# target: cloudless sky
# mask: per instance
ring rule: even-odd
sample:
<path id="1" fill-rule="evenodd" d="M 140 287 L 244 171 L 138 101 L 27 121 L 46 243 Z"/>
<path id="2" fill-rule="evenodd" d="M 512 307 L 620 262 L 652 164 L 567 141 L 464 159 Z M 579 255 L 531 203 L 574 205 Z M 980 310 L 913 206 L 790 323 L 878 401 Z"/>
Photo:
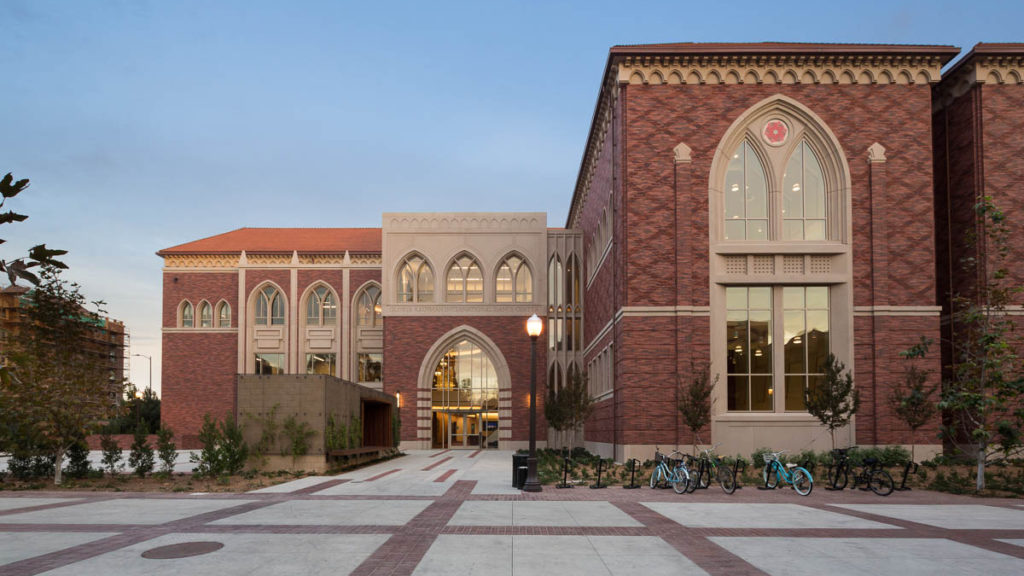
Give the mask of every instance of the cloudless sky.
<path id="1" fill-rule="evenodd" d="M 773 1 L 559 2 L 353 2 L 0 0 L 0 172 L 32 180 L 31 188 L 7 206 L 31 217 L 24 223 L 0 227 L 0 258 L 16 258 L 38 242 L 69 250 L 67 277 L 80 283 L 87 298 L 106 300 L 108 315 L 125 322 L 131 333 L 131 353 L 153 355 L 153 385 L 160 389 L 161 263 L 157 250 L 244 226 L 379 227 L 383 211 L 547 211 L 549 226 L 563 226 L 608 51 L 612 45 L 665 42 L 745 42 L 772 41 L 948 44 L 968 50 L 977 42 L 1023 42 L 1024 2 L 863 1 L 838 3 Z M 131 379 L 142 388 L 149 381 L 147 360 L 133 357 Z"/>

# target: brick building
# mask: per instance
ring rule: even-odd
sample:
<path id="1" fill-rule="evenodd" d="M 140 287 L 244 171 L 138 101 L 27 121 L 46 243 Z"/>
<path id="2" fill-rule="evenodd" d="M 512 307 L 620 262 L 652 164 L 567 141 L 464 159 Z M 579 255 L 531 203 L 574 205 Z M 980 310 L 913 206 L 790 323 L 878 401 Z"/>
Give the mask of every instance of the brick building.
<path id="1" fill-rule="evenodd" d="M 588 449 L 619 459 L 650 456 L 655 448 L 694 443 L 676 411 L 677 379 L 707 365 L 716 381 L 709 438 L 726 452 L 746 454 L 760 446 L 825 449 L 830 438 L 803 407 L 803 390 L 821 378 L 821 361 L 832 352 L 852 370 L 862 396 L 862 410 L 838 440 L 843 444 L 886 445 L 912 442 L 886 403 L 905 366 L 898 353 L 926 337 L 939 340 L 950 293 L 971 280 L 948 271 L 972 219 L 967 205 L 984 191 L 1000 194 L 1011 219 L 1018 215 L 1024 162 L 1011 136 L 1024 120 L 1021 45 L 981 45 L 944 76 L 940 70 L 960 52 L 956 47 L 810 44 L 662 44 L 611 48 L 564 229 L 548 227 L 544 213 L 385 213 L 380 229 L 243 229 L 161 251 L 164 260 L 164 415 L 169 424 L 189 435 L 203 416 L 234 410 L 236 373 L 327 373 L 399 395 L 402 443 L 409 447 L 523 447 L 527 436 L 530 344 L 523 323 L 534 312 L 547 319 L 536 377 L 557 387 L 578 371 L 586 372 L 597 407 L 583 434 Z M 938 451 L 937 422 L 923 428 L 917 440 Z M 937 376 L 943 363 L 937 354 L 921 363 Z"/>

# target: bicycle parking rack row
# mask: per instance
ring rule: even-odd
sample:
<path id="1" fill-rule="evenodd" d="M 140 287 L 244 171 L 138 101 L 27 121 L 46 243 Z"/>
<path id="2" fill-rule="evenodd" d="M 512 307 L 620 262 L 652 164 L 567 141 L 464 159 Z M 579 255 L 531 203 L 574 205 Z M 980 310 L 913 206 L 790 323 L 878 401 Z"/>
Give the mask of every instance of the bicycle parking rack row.
<path id="1" fill-rule="evenodd" d="M 903 476 L 899 487 L 896 488 L 897 491 L 910 491 L 912 488 L 906 486 L 907 480 L 910 474 L 917 474 L 919 466 L 916 462 L 908 461 L 904 467 Z"/>

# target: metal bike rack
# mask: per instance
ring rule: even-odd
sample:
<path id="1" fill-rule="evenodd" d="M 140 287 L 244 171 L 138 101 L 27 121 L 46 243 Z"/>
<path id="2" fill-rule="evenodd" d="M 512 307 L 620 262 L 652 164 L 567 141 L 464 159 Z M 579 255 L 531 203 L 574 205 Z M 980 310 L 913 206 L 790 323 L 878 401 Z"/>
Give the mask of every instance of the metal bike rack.
<path id="1" fill-rule="evenodd" d="M 816 465 L 814 461 L 810 459 L 806 459 L 801 465 L 803 468 L 813 475 Z"/>
<path id="2" fill-rule="evenodd" d="M 597 482 L 589 486 L 589 488 L 594 489 L 602 489 L 608 486 L 601 483 L 601 479 L 603 464 L 603 458 L 598 458 Z"/>
<path id="3" fill-rule="evenodd" d="M 636 458 L 630 460 L 630 484 L 622 486 L 625 489 L 637 489 L 641 486 L 635 483 L 635 475 L 636 467 L 639 462 Z"/>
<path id="4" fill-rule="evenodd" d="M 740 489 L 743 487 L 739 483 L 738 478 L 742 471 L 744 471 L 746 467 L 746 461 L 738 457 L 733 468 L 733 484 L 735 487 L 735 489 Z"/>
<path id="5" fill-rule="evenodd" d="M 904 469 L 902 480 L 900 486 L 895 489 L 901 491 L 909 491 L 912 489 L 906 486 L 906 482 L 910 474 L 917 474 L 919 466 L 916 462 L 908 461 Z"/>
<path id="6" fill-rule="evenodd" d="M 572 488 L 575 487 L 567 482 L 567 473 L 569 465 L 570 459 L 568 453 L 563 454 L 563 480 L 561 484 L 556 484 L 555 488 L 561 489 Z"/>

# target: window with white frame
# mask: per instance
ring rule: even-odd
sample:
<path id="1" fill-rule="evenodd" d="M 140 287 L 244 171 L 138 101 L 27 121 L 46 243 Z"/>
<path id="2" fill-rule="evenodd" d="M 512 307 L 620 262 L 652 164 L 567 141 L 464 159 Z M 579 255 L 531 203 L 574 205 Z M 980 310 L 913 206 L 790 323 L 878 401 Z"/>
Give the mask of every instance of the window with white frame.
<path id="1" fill-rule="evenodd" d="M 483 303 L 483 291 L 484 285 L 483 278 L 479 264 L 473 257 L 467 254 L 463 254 L 455 259 L 448 269 L 446 277 L 446 302 L 463 303 Z"/>
<path id="2" fill-rule="evenodd" d="M 337 303 L 332 291 L 322 284 L 310 292 L 307 298 L 306 309 L 306 322 L 307 326 L 326 326 L 333 325 L 337 319 Z"/>
<path id="3" fill-rule="evenodd" d="M 532 274 L 527 262 L 518 255 L 512 254 L 504 259 L 497 272 L 495 284 L 496 288 L 495 297 L 497 303 L 527 303 L 532 302 Z"/>
<path id="4" fill-rule="evenodd" d="M 428 262 L 418 254 L 411 254 L 405 258 L 399 270 L 397 289 L 397 301 L 401 303 L 422 302 L 433 302 L 434 278 L 433 272 Z"/>
<path id="5" fill-rule="evenodd" d="M 199 317 L 200 319 L 199 326 L 203 328 L 208 328 L 213 326 L 213 315 L 211 306 L 207 301 L 202 301 L 199 306 Z"/>
<path id="6" fill-rule="evenodd" d="M 804 393 L 810 388 L 817 385 L 823 377 L 823 367 L 829 352 L 829 288 L 825 286 L 729 286 L 725 288 L 727 312 L 726 339 L 727 383 L 727 409 L 735 412 L 758 411 L 765 412 L 804 411 Z M 785 399 L 782 403 L 775 402 L 776 396 Z"/>
<path id="7" fill-rule="evenodd" d="M 274 287 L 268 285 L 261 289 L 257 297 L 255 308 L 255 324 L 263 326 L 278 325 L 284 325 L 286 304 L 283 295 Z"/>
<path id="8" fill-rule="evenodd" d="M 217 313 L 217 323 L 218 327 L 222 328 L 231 327 L 231 307 L 227 302 L 223 301 L 218 304 Z"/>
<path id="9" fill-rule="evenodd" d="M 192 304 L 188 301 L 184 301 L 180 306 L 181 327 L 188 328 L 194 328 L 194 310 Z"/>

